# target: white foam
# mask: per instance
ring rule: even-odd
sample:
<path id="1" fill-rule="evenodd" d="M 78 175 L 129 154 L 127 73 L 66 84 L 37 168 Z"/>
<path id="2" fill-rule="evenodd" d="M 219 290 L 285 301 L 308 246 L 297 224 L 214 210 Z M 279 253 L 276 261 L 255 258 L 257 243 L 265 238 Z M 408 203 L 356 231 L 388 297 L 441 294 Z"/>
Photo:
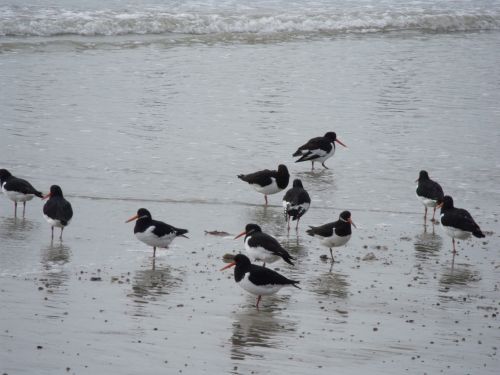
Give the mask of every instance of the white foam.
<path id="1" fill-rule="evenodd" d="M 407 11 L 377 10 L 370 9 L 334 12 L 330 10 L 323 12 L 258 12 L 249 13 L 237 12 L 204 13 L 200 12 L 180 12 L 176 13 L 155 9 L 132 11 L 101 10 L 97 11 L 74 11 L 52 8 L 48 9 L 28 8 L 0 7 L 0 36 L 47 36 L 66 35 L 99 36 L 138 34 L 160 34 L 171 33 L 203 35 L 224 33 L 229 34 L 249 33 L 253 34 L 306 33 L 370 33 L 403 30 L 417 30 L 427 32 L 447 32 L 489 30 L 500 29 L 500 9 L 434 10 L 411 9 Z"/>

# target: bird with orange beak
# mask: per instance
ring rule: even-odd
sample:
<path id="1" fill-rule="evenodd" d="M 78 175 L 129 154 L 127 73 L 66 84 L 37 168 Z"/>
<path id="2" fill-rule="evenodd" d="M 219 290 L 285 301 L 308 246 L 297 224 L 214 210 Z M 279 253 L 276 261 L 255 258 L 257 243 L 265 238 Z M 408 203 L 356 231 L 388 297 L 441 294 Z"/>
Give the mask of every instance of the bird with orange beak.
<path id="1" fill-rule="evenodd" d="M 351 237 L 351 225 L 356 227 L 352 220 L 350 211 L 343 211 L 339 216 L 339 220 L 316 227 L 311 226 L 307 231 L 309 235 L 320 239 L 322 245 L 329 248 L 332 260 L 334 262 L 332 247 L 337 247 L 345 245 Z"/>
<path id="2" fill-rule="evenodd" d="M 127 223 L 135 220 L 134 233 L 139 240 L 148 245 L 153 247 L 154 252 L 152 257 L 155 257 L 157 247 L 162 248 L 168 248 L 172 241 L 177 237 L 183 237 L 188 238 L 185 234 L 189 230 L 174 227 L 161 221 L 153 220 L 149 211 L 144 208 L 140 208 L 137 212 L 137 214 L 127 220 Z"/>
<path id="3" fill-rule="evenodd" d="M 248 292 L 257 296 L 256 308 L 258 309 L 260 300 L 263 295 L 271 295 L 276 293 L 282 288 L 286 286 L 291 286 L 300 289 L 297 285 L 299 281 L 289 279 L 275 271 L 264 267 L 252 264 L 251 263 L 249 258 L 242 254 L 235 255 L 234 261 L 222 268 L 221 271 L 229 268 L 235 266 L 234 273 L 235 282 Z"/>
<path id="4" fill-rule="evenodd" d="M 311 139 L 306 143 L 298 148 L 296 152 L 292 155 L 296 157 L 300 156 L 300 158 L 294 162 L 312 161 L 312 170 L 314 170 L 314 162 L 320 162 L 325 169 L 330 169 L 323 163 L 334 155 L 336 149 L 335 142 L 345 147 L 347 147 L 344 143 L 339 140 L 335 132 L 328 132 L 322 137 L 316 137 Z"/>
<path id="5" fill-rule="evenodd" d="M 239 238 L 244 235 L 245 247 L 250 258 L 254 261 L 260 261 L 264 262 L 263 267 L 267 263 L 272 263 L 280 259 L 282 259 L 290 265 L 295 265 L 292 261 L 294 259 L 279 243 L 275 238 L 263 232 L 259 225 L 250 223 L 246 225 L 245 230 L 234 238 L 235 239 Z"/>

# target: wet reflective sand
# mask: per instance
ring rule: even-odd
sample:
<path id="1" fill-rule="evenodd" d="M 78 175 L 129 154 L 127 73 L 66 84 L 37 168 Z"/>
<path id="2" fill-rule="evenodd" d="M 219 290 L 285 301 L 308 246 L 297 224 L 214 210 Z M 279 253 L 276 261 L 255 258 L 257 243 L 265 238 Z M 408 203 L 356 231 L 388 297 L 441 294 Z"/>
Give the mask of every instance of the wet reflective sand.
<path id="1" fill-rule="evenodd" d="M 25 219 L 13 219 L 13 204 L 0 195 L 0 372 L 10 374 L 129 374 L 146 373 L 277 374 L 331 373 L 492 374 L 498 373 L 500 249 L 500 175 L 498 111 L 498 48 L 494 36 L 483 34 L 401 37 L 385 36 L 265 45 L 224 45 L 165 48 L 160 45 L 95 52 L 70 50 L 0 55 L 4 83 L 18 88 L 0 104 L 4 124 L 0 129 L 1 165 L 45 192 L 53 182 L 61 185 L 76 214 L 64 234 L 64 242 L 50 241 L 50 228 L 41 215 L 42 201 L 28 202 Z M 257 312 L 254 299 L 235 284 L 231 271 L 221 272 L 223 254 L 244 251 L 243 240 L 232 240 L 251 221 L 276 237 L 297 259 L 295 267 L 276 262 L 279 272 L 300 281 L 301 290 L 290 288 L 263 300 Z M 459 242 L 456 258 L 451 255 L 451 241 L 438 226 L 423 226 L 423 208 L 416 198 L 414 181 L 424 167 L 461 206 L 470 210 L 488 236 Z M 312 196 L 312 207 L 300 222 L 299 231 L 286 231 L 280 194 L 270 196 L 270 207 L 263 207 L 263 198 L 236 178 L 236 174 L 275 166 L 284 161 Z M 152 250 L 134 238 L 132 224 L 123 223 L 141 207 L 149 208 L 155 218 L 189 230 L 189 239 L 178 238 L 152 262 Z M 342 209 L 350 209 L 358 227 L 346 247 L 335 249 L 335 264 L 319 259 L 329 251 L 305 233 L 306 227 L 335 220 Z M 327 170 L 310 171 L 310 165 L 294 164 L 290 154 L 307 139 L 323 133 L 333 129 L 350 149 L 338 149 Z M 204 234 L 211 230 L 227 231 L 228 237 Z M 362 260 L 370 252 L 376 259 Z"/>

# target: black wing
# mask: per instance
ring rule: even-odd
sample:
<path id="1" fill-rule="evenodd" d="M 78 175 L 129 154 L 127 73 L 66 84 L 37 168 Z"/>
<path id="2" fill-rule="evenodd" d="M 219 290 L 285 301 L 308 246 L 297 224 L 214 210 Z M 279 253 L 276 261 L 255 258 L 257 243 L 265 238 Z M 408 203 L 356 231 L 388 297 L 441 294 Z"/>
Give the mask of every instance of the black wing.
<path id="1" fill-rule="evenodd" d="M 73 215 L 73 212 L 71 204 L 63 198 L 58 198 L 54 197 L 49 199 L 45 204 L 43 208 L 43 213 L 53 220 L 60 220 L 61 224 L 66 225 L 71 219 Z"/>
<path id="2" fill-rule="evenodd" d="M 291 260 L 295 260 L 279 243 L 276 239 L 269 235 L 260 231 L 259 233 L 252 234 L 248 242 L 250 247 L 262 247 L 274 254 L 283 258 L 284 261 L 292 265 L 294 265 Z"/>
<path id="3" fill-rule="evenodd" d="M 166 223 L 160 221 L 154 220 L 153 219 L 151 225 L 155 227 L 152 232 L 153 233 L 159 237 L 161 237 L 175 233 L 176 236 L 180 236 L 183 235 L 189 231 L 187 230 L 174 227 Z"/>
<path id="4" fill-rule="evenodd" d="M 302 156 L 296 162 L 316 159 L 317 158 L 325 155 L 330 152 L 333 146 L 328 140 L 323 137 L 318 137 L 310 139 L 306 144 L 299 147 L 297 151 L 292 156 Z"/>
<path id="5" fill-rule="evenodd" d="M 467 210 L 459 208 L 455 208 L 452 210 L 447 210 L 441 218 L 441 222 L 444 226 L 448 226 L 459 229 L 464 231 L 471 232 L 477 237 L 484 237 L 478 225 Z"/>
<path id="6" fill-rule="evenodd" d="M 291 285 L 300 288 L 295 285 L 299 283 L 299 281 L 292 280 L 287 278 L 275 271 L 264 267 L 252 264 L 250 270 L 249 281 L 256 285 Z"/>
<path id="7" fill-rule="evenodd" d="M 4 186 L 5 190 L 10 191 L 14 191 L 19 192 L 25 194 L 33 194 L 41 198 L 43 197 L 42 193 L 38 191 L 27 181 L 23 179 L 17 178 L 12 178 L 7 182 L 6 182 Z"/>
<path id="8" fill-rule="evenodd" d="M 308 234 L 312 236 L 317 235 L 324 237 L 329 237 L 333 235 L 334 228 L 337 226 L 338 221 L 336 221 L 319 226 L 315 227 L 311 226 L 307 231 Z"/>
<path id="9" fill-rule="evenodd" d="M 260 171 L 244 175 L 242 174 L 238 175 L 238 177 L 242 180 L 251 184 L 257 184 L 261 186 L 265 186 L 269 185 L 273 182 L 272 181 L 271 177 L 277 178 L 277 171 L 272 171 L 267 169 Z"/>
<path id="10" fill-rule="evenodd" d="M 435 200 L 440 200 L 444 197 L 444 193 L 442 187 L 436 182 L 432 180 L 427 180 L 419 183 L 416 191 L 418 196 L 419 196 Z"/>

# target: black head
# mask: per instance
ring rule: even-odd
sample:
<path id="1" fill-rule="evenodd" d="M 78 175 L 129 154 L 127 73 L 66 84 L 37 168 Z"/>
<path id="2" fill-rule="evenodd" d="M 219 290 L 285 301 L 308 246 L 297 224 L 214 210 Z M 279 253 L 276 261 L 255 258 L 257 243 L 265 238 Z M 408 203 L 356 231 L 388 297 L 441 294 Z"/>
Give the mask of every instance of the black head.
<path id="1" fill-rule="evenodd" d="M 243 254 L 237 254 L 234 258 L 234 262 L 238 268 L 249 268 L 251 264 L 251 262 L 249 258 Z"/>
<path id="2" fill-rule="evenodd" d="M 250 234 L 259 232 L 263 232 L 262 231 L 260 226 L 256 224 L 250 223 L 251 224 L 247 224 L 245 228 L 245 232 L 247 236 Z"/>
<path id="3" fill-rule="evenodd" d="M 419 181 L 423 181 L 428 180 L 430 179 L 427 171 L 423 170 L 421 170 L 419 174 L 418 182 Z"/>
<path id="4" fill-rule="evenodd" d="M 0 180 L 5 180 L 11 176 L 12 176 L 10 172 L 8 170 L 4 169 L 0 169 Z"/>
<path id="5" fill-rule="evenodd" d="M 296 188 L 303 188 L 303 185 L 300 179 L 295 179 L 293 182 L 293 187 Z"/>
<path id="6" fill-rule="evenodd" d="M 137 211 L 137 215 L 138 219 L 141 219 L 146 218 L 151 220 L 152 218 L 151 214 L 150 213 L 147 209 L 143 208 L 141 208 Z"/>
<path id="7" fill-rule="evenodd" d="M 57 185 L 52 185 L 50 188 L 50 196 L 53 197 L 57 196 L 62 197 L 63 195 L 62 189 Z"/>
<path id="8" fill-rule="evenodd" d="M 441 204 L 441 208 L 443 209 L 447 209 L 454 208 L 454 205 L 453 198 L 450 196 L 447 195 L 443 197 Z"/>
<path id="9" fill-rule="evenodd" d="M 351 213 L 348 211 L 344 211 L 339 215 L 339 219 L 340 219 L 344 221 L 349 221 L 350 218 L 351 220 Z"/>
<path id="10" fill-rule="evenodd" d="M 281 163 L 278 167 L 278 173 L 280 174 L 284 174 L 288 175 L 289 174 L 288 170 L 286 166 L 282 164 Z"/>
<path id="11" fill-rule="evenodd" d="M 328 139 L 331 142 L 335 142 L 337 137 L 335 132 L 327 132 L 326 134 L 325 132 L 324 138 Z"/>

